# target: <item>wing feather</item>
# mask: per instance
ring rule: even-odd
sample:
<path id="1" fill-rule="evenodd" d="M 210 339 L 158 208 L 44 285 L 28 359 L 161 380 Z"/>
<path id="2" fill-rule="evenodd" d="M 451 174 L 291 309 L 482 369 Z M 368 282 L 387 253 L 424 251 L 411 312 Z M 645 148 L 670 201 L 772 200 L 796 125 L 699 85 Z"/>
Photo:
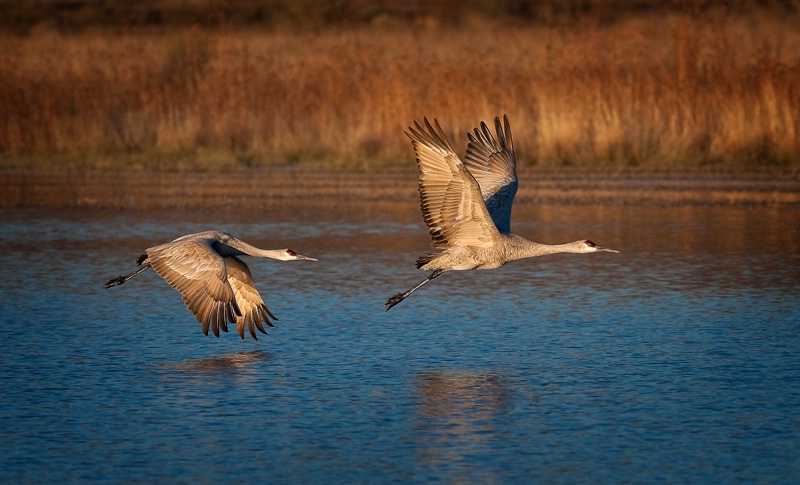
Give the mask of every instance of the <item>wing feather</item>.
<path id="1" fill-rule="evenodd" d="M 474 134 L 468 133 L 469 145 L 464 159 L 464 163 L 480 186 L 481 194 L 490 215 L 499 232 L 504 233 L 510 233 L 510 222 L 512 206 L 518 187 L 518 181 L 516 173 L 516 162 L 510 126 L 507 116 L 504 115 L 502 126 L 499 117 L 495 118 L 496 139 L 487 125 L 481 121 L 480 129 L 476 128 Z"/>
<path id="2" fill-rule="evenodd" d="M 268 315 L 277 320 L 269 311 L 255 285 L 249 267 L 239 258 L 233 256 L 226 258 L 228 280 L 235 295 L 238 306 L 241 310 L 241 315 L 236 320 L 238 333 L 243 339 L 245 327 L 253 338 L 257 340 L 256 329 L 265 334 L 267 333 L 263 323 L 270 327 L 274 326 L 269 319 Z"/>
<path id="3" fill-rule="evenodd" d="M 424 118 L 425 129 L 415 121 L 415 128 L 410 127 L 406 133 L 411 139 L 416 153 L 419 172 L 419 190 L 423 218 L 428 228 L 434 247 L 445 248 L 456 245 L 480 247 L 490 247 L 495 236 L 498 232 L 484 204 L 479 185 L 456 154 L 446 138 L 438 122 L 434 120 L 435 128 Z"/>
<path id="4" fill-rule="evenodd" d="M 219 336 L 219 329 L 227 330 L 227 322 L 236 322 L 241 311 L 237 304 L 234 292 L 229 284 L 224 260 L 211 246 L 212 239 L 189 239 L 181 238 L 172 242 L 147 249 L 148 260 L 155 271 L 176 290 L 180 293 L 185 304 L 201 324 L 203 333 L 207 335 L 210 327 L 215 336 Z"/>

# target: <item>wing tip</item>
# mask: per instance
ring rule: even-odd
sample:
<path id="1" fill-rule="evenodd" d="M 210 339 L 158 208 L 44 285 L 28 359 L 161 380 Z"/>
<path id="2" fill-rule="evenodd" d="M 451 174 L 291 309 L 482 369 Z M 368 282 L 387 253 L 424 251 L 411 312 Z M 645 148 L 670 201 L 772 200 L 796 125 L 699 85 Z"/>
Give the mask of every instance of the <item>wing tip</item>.
<path id="1" fill-rule="evenodd" d="M 429 120 L 427 116 L 423 116 L 423 121 L 424 127 L 416 120 L 414 120 L 414 127 L 410 126 L 404 132 L 414 143 L 416 148 L 418 143 L 430 148 L 455 153 L 455 152 L 437 119 L 433 117 L 433 123 Z"/>

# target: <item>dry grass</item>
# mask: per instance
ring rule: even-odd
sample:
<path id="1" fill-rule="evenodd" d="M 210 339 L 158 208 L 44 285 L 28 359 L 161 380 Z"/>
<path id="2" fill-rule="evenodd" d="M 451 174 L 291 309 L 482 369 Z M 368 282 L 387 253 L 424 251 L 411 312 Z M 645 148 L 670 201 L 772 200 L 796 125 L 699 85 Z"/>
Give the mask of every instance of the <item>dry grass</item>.
<path id="1" fill-rule="evenodd" d="M 410 25 L 381 17 L 369 26 L 302 32 L 186 28 L 180 31 L 142 30 L 113 33 L 105 29 L 65 34 L 41 28 L 25 36 L 4 35 L 0 40 L 0 166 L 49 163 L 111 167 L 134 164 L 180 167 L 253 165 L 314 160 L 365 166 L 410 158 L 411 148 L 402 130 L 421 116 L 438 117 L 458 151 L 465 149 L 465 132 L 500 113 L 509 114 L 521 163 L 544 165 L 662 167 L 800 165 L 800 33 L 797 19 L 765 15 L 738 16 L 714 11 L 696 15 L 640 16 L 605 24 L 592 17 L 547 28 L 467 17 L 458 27 L 444 26 L 426 16 Z"/>

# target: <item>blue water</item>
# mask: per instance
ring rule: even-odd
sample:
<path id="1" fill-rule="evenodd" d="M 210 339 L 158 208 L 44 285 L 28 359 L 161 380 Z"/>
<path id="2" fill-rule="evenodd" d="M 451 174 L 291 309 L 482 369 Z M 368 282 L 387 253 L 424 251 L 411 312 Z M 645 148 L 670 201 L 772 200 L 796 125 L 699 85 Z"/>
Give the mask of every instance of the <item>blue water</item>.
<path id="1" fill-rule="evenodd" d="M 199 483 L 401 483 L 433 481 L 467 483 L 797 483 L 800 479 L 800 273 L 799 211 L 730 208 L 550 207 L 515 214 L 514 231 L 550 244 L 589 237 L 621 254 L 561 255 L 514 263 L 494 271 L 444 274 L 389 312 L 382 311 L 385 298 L 420 281 L 426 274 L 413 268 L 415 258 L 430 248 L 422 222 L 393 222 L 391 217 L 363 220 L 358 212 L 315 215 L 313 220 L 290 214 L 229 216 L 212 212 L 152 213 L 29 209 L 1 211 L 0 300 L 4 337 L 0 342 L 0 472 L 4 483 L 152 482 Z M 262 247 L 288 247 L 320 259 L 317 263 L 249 259 L 253 275 L 272 312 L 281 319 L 258 343 L 232 333 L 206 337 L 175 291 L 151 271 L 108 291 L 101 283 L 134 269 L 136 257 L 147 247 L 207 228 L 224 229 Z"/>

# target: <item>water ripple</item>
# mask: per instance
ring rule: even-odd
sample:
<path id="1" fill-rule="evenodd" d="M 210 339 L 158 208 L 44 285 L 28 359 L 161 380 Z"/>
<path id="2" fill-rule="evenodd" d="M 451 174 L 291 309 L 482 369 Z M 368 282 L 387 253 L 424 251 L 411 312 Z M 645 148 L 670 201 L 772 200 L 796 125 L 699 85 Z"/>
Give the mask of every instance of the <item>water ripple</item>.
<path id="1" fill-rule="evenodd" d="M 382 310 L 386 297 L 419 281 L 424 276 L 412 264 L 429 243 L 418 225 L 345 220 L 237 221 L 223 228 L 266 246 L 287 235 L 297 249 L 320 258 L 314 266 L 257 260 L 250 266 L 279 322 L 261 341 L 240 340 L 235 333 L 206 337 L 175 291 L 153 273 L 146 273 L 120 288 L 104 290 L 101 282 L 130 270 L 142 249 L 186 232 L 219 226 L 219 215 L 21 210 L 3 213 L 0 291 L 6 335 L 0 346 L 0 438 L 7 447 L 0 463 L 8 482 L 253 482 L 291 483 L 524 482 L 795 482 L 800 476 L 795 450 L 800 446 L 800 299 L 796 290 L 800 277 L 795 214 L 769 210 L 699 209 L 669 213 L 660 209 L 620 208 L 601 223 L 573 208 L 560 213 L 551 237 L 605 229 L 620 255 L 559 256 L 512 263 L 497 271 L 445 274 L 388 313 Z M 519 231 L 536 232 L 538 225 L 530 223 Z"/>

